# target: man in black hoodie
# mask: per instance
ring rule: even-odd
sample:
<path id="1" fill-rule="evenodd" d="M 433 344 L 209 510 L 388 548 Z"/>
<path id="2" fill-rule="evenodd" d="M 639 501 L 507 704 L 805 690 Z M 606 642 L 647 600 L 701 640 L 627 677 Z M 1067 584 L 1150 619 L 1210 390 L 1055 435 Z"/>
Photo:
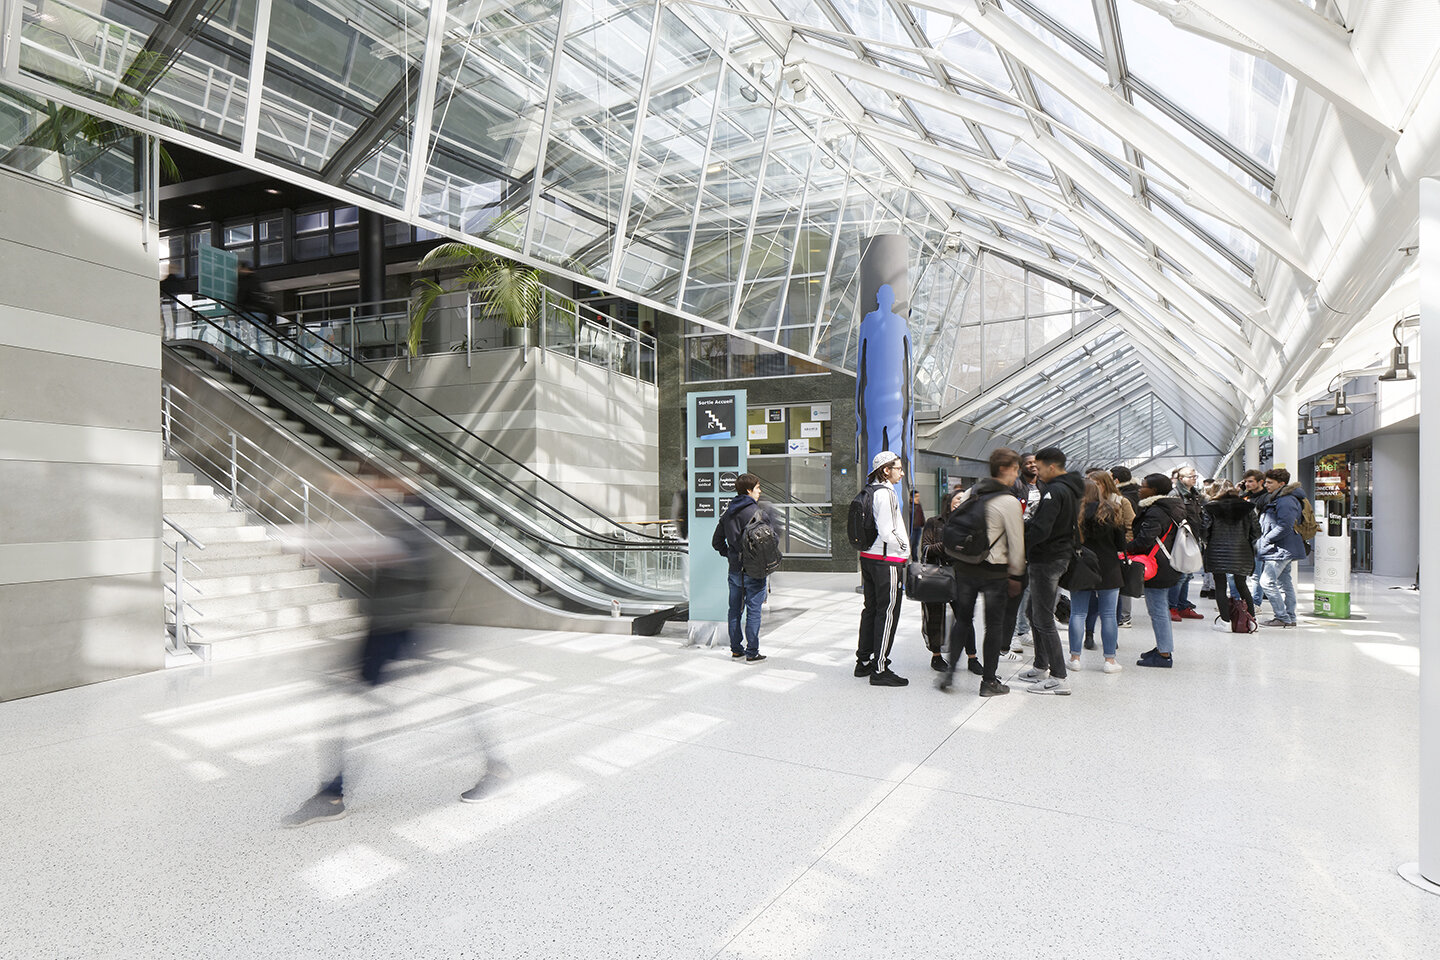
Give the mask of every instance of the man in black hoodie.
<path id="1" fill-rule="evenodd" d="M 1029 619 L 1034 637 L 1035 658 L 1033 667 L 1018 675 L 1017 679 L 1033 684 L 1032 693 L 1067 695 L 1071 692 L 1067 682 L 1066 662 L 1054 615 L 1060 580 L 1068 567 L 1073 551 L 1079 505 L 1084 492 L 1084 481 L 1078 472 L 1066 472 L 1066 455 L 1057 447 L 1047 447 L 1036 452 L 1038 476 L 1042 484 L 1040 499 L 1027 517 L 1025 537 L 1029 580 Z"/>
<path id="2" fill-rule="evenodd" d="M 727 558 L 729 566 L 728 581 L 729 586 L 728 627 L 732 658 L 737 660 L 743 656 L 748 663 L 759 663 L 767 658 L 758 652 L 762 607 L 767 591 L 768 578 L 754 578 L 743 572 L 741 565 L 740 542 L 745 527 L 757 511 L 762 509 L 757 501 L 761 493 L 759 477 L 745 472 L 736 479 L 736 494 L 717 524 L 712 539 L 712 548 Z M 744 625 L 742 642 L 742 613 Z"/>

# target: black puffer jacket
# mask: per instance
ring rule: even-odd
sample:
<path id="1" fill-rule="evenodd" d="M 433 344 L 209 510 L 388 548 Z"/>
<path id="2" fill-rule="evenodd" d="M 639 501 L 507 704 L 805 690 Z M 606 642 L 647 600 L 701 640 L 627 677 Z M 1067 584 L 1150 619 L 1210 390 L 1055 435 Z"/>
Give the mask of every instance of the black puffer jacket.
<path id="1" fill-rule="evenodd" d="M 1203 523 L 1203 506 L 1206 501 L 1196 486 L 1188 488 L 1176 481 L 1173 492 L 1181 501 L 1184 506 L 1186 518 L 1194 535 L 1203 543 L 1205 538 L 1202 531 Z"/>
<path id="2" fill-rule="evenodd" d="M 1099 503 L 1091 502 L 1084 505 L 1080 527 L 1084 545 L 1094 552 L 1098 560 L 1101 582 L 1097 589 L 1114 589 L 1123 586 L 1123 574 L 1119 554 L 1124 548 L 1127 537 L 1125 527 L 1117 522 L 1100 522 L 1096 519 Z"/>
<path id="3" fill-rule="evenodd" d="M 1237 495 L 1227 495 L 1208 502 L 1203 507 L 1203 535 L 1206 541 L 1205 558 L 1205 571 L 1216 575 L 1231 574 L 1252 574 L 1255 556 L 1254 544 L 1261 534 L 1256 510 L 1250 502 Z"/>
<path id="4" fill-rule="evenodd" d="M 1162 588 L 1168 589 L 1180 581 L 1182 575 L 1175 571 L 1167 559 L 1165 551 L 1173 549 L 1178 523 L 1187 519 L 1184 505 L 1178 497 L 1168 495 L 1143 499 L 1139 511 L 1132 527 L 1132 539 L 1125 546 L 1126 554 L 1148 554 L 1155 548 L 1157 540 L 1163 540 L 1165 550 L 1156 550 L 1155 555 L 1158 570 L 1154 577 L 1144 582 L 1147 589 Z"/>
<path id="5" fill-rule="evenodd" d="M 1079 504 L 1084 491 L 1084 478 L 1077 472 L 1068 472 L 1041 486 L 1041 498 L 1027 516 L 1025 527 L 1027 561 L 1032 564 L 1070 558 L 1077 528 Z"/>

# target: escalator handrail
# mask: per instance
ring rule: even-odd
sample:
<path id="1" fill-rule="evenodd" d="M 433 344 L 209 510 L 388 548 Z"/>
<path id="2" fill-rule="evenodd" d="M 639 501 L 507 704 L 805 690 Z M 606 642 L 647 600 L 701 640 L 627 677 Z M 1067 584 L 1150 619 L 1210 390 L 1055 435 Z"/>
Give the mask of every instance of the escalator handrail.
<path id="1" fill-rule="evenodd" d="M 565 527 L 588 538 L 599 540 L 629 549 L 647 545 L 661 547 L 670 542 L 663 538 L 626 529 L 613 519 L 536 472 L 446 415 L 337 345 L 330 344 L 345 360 L 361 364 L 374 376 L 511 464 L 596 517 L 625 534 L 624 538 L 614 537 L 582 526 L 547 502 L 524 491 L 510 486 L 510 481 L 468 451 L 418 421 L 365 385 L 342 373 L 336 364 L 325 361 L 303 346 L 299 341 L 264 324 L 235 305 L 223 300 L 207 298 L 225 308 L 231 316 L 248 324 L 263 334 L 284 342 L 287 347 L 305 356 L 329 375 L 355 389 L 371 403 L 397 417 L 456 457 L 510 488 L 511 492 L 534 506 Z M 212 318 L 189 304 L 176 300 L 187 312 L 231 339 L 239 340 Z M 241 347 L 254 349 L 240 340 Z"/>

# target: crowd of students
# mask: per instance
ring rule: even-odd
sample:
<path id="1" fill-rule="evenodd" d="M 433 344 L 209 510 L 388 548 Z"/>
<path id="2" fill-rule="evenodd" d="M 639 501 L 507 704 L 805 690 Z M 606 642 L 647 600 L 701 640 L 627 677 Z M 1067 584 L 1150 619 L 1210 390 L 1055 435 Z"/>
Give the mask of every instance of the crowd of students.
<path id="1" fill-rule="evenodd" d="M 1268 597 L 1274 614 L 1263 626 L 1284 628 L 1296 625 L 1296 603 L 1291 567 L 1308 553 L 1305 496 L 1284 468 L 1247 472 L 1241 486 L 1208 480 L 1202 493 L 1193 467 L 1134 479 L 1124 466 L 1068 471 L 1064 451 L 1051 446 L 1028 456 L 1000 447 L 989 456 L 989 476 L 943 500 L 939 515 L 923 521 L 916 500 L 904 516 L 893 486 L 904 479 L 903 462 L 888 450 L 874 457 L 866 485 L 873 485 L 874 542 L 859 552 L 865 594 L 853 674 L 879 687 L 909 684 L 890 668 L 907 562 L 949 564 L 956 582 L 951 602 L 923 604 L 922 631 L 941 690 L 951 690 L 963 655 L 966 670 L 980 677 L 979 696 L 1004 695 L 1011 689 L 997 677 L 1000 661 L 1022 659 L 1026 634 L 1033 635 L 1033 663 L 1016 676 L 1036 694 L 1070 695 L 1068 673 L 1080 669 L 1084 650 L 1093 649 L 1098 625 L 1104 674 L 1119 673 L 1118 630 L 1131 625 L 1131 593 L 1144 599 L 1155 644 L 1135 661 L 1139 667 L 1168 669 L 1174 666 L 1174 622 L 1205 619 L 1189 598 L 1195 565 L 1180 560 L 1188 543 L 1204 558 L 1201 596 L 1215 599 L 1219 621 L 1251 629 L 1261 603 Z M 1073 571 L 1082 544 L 1095 560 L 1082 578 Z M 955 551 L 954 530 L 974 528 L 968 551 Z M 978 647 L 974 627 L 975 604 L 983 599 L 983 632 Z M 1056 619 L 1068 621 L 1068 651 L 1061 641 Z M 947 605 L 954 618 L 947 635 L 944 625 Z"/>

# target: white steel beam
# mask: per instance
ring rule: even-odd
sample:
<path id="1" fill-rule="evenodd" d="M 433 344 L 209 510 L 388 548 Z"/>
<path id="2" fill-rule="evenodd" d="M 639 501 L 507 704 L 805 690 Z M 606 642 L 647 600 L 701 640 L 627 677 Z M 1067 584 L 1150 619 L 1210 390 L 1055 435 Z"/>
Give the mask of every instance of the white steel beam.
<path id="1" fill-rule="evenodd" d="M 1258 56 L 1287 71 L 1342 110 L 1395 139 L 1398 108 L 1381 103 L 1355 57 L 1347 31 L 1302 4 L 1284 0 L 1136 0 L 1165 16 L 1180 29 Z"/>
<path id="2" fill-rule="evenodd" d="M 449 0 L 430 0 L 429 19 L 416 110 L 413 120 L 412 137 L 408 162 L 404 210 L 408 217 L 417 215 L 424 182 L 438 81 L 438 72 L 443 50 L 442 42 Z"/>
<path id="3" fill-rule="evenodd" d="M 1178 178 L 1193 192 L 1229 211 L 1229 216 L 1262 243 L 1306 277 L 1316 276 L 1311 254 L 1300 246 L 1288 219 L 1195 152 L 1189 146 L 1120 97 L 992 5 L 981 8 L 975 0 L 953 0 L 942 12 L 961 18 L 987 40 L 1016 57 L 1025 67 L 1071 99 L 1078 107 Z M 939 10 L 940 6 L 926 0 L 916 5 Z"/>
<path id="4" fill-rule="evenodd" d="M 648 112 L 655 56 L 657 50 L 663 6 L 661 0 L 655 0 L 646 54 L 642 69 L 641 83 L 635 102 L 635 110 L 628 163 L 625 171 L 621 197 L 614 226 L 614 237 L 610 261 L 609 280 L 613 283 L 618 282 L 629 229 L 630 210 L 643 142 L 643 131 Z"/>
<path id="5" fill-rule="evenodd" d="M 248 157 L 254 157 L 258 136 L 259 117 L 263 96 L 265 70 L 268 54 L 268 36 L 271 18 L 272 0 L 256 0 L 254 23 L 252 33 L 251 55 L 246 93 L 246 104 L 242 132 L 241 153 Z"/>

